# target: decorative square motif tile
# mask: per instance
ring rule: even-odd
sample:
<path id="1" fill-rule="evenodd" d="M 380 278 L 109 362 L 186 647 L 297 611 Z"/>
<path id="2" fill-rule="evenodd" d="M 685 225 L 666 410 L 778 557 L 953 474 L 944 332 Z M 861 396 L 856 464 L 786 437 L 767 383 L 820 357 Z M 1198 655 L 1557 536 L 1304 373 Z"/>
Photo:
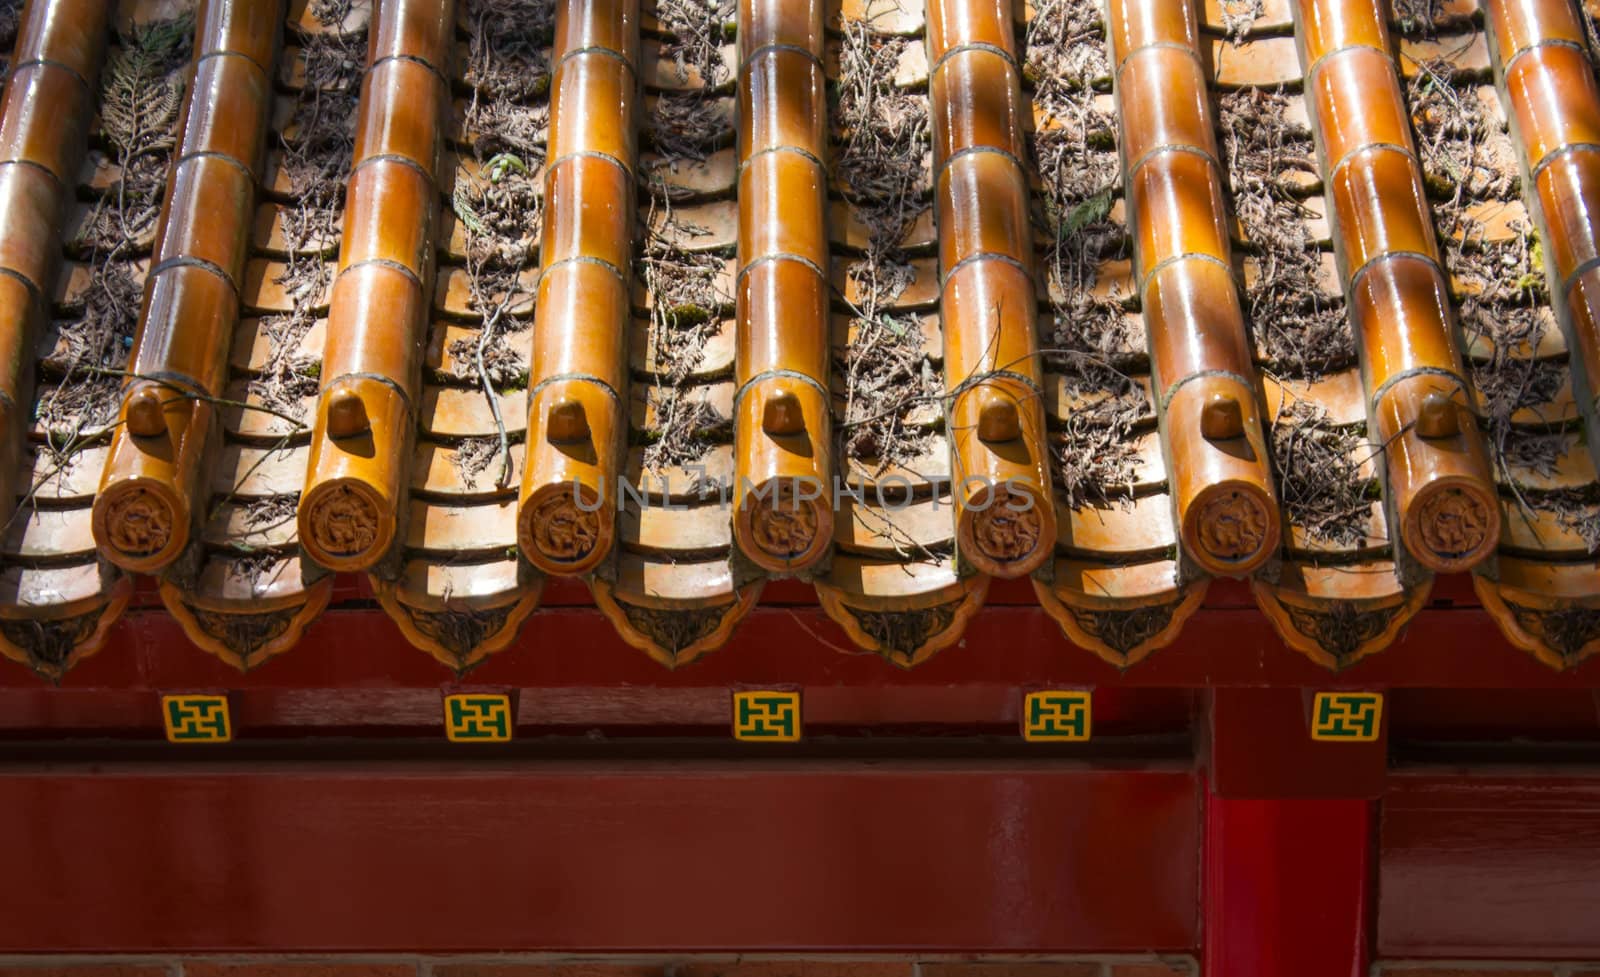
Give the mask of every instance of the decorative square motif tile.
<path id="1" fill-rule="evenodd" d="M 1027 693 L 1024 699 L 1022 729 L 1024 740 L 1036 742 L 1081 742 L 1089 740 L 1092 734 L 1092 717 L 1091 694 L 1085 690 L 1047 690 Z"/>
<path id="2" fill-rule="evenodd" d="M 225 696 L 196 694 L 162 695 L 162 711 L 167 741 L 175 743 L 225 743 L 231 741 L 233 733 L 228 703 Z"/>
<path id="3" fill-rule="evenodd" d="M 1354 692 L 1318 692 L 1314 698 L 1311 729 L 1312 738 L 1317 741 L 1353 742 L 1372 742 L 1377 740 L 1381 726 L 1383 699 L 1382 693 Z"/>
<path id="4" fill-rule="evenodd" d="M 505 694 L 475 693 L 446 694 L 444 701 L 446 735 L 450 742 L 506 742 L 512 739 L 513 719 L 510 696 Z"/>
<path id="5" fill-rule="evenodd" d="M 798 742 L 801 738 L 800 692 L 796 691 L 768 690 L 736 691 L 733 696 L 734 704 L 734 716 L 733 731 L 737 740 L 776 742 Z"/>

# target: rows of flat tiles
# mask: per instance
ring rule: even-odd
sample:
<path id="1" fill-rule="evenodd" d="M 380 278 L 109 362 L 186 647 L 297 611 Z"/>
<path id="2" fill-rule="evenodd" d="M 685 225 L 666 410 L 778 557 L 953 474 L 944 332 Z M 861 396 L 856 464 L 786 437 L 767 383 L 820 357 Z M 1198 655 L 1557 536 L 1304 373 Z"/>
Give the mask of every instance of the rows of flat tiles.
<path id="1" fill-rule="evenodd" d="M 463 380 L 468 370 L 451 349 L 474 336 L 479 316 L 464 287 L 462 236 L 447 207 L 455 179 L 477 176 L 459 103 L 448 156 L 441 170 L 441 260 L 420 414 L 423 433 L 413 460 L 408 554 L 422 575 L 418 587 L 439 597 L 477 577 L 487 586 L 517 587 L 513 490 L 464 477 L 449 457 L 461 439 L 491 437 L 495 429 L 482 394 Z M 1176 592 L 1173 532 L 1163 462 L 1150 415 L 1135 427 L 1129 498 L 1106 504 L 1063 505 L 1057 579 L 1087 582 L 1117 596 Z M 730 588 L 729 541 L 726 519 L 704 504 L 681 513 L 657 509 L 626 516 L 622 544 L 639 577 L 689 600 L 705 596 L 705 585 Z M 304 478 L 303 435 L 267 415 L 246 410 L 230 415 L 229 443 L 212 485 L 218 498 L 253 501 L 291 498 Z M 1294 91 L 1301 80 L 1285 3 L 1268 2 L 1244 43 L 1210 36 L 1210 56 L 1219 91 L 1284 86 L 1296 118 L 1305 111 Z M 268 198 L 259 209 L 246 308 L 234 349 L 234 365 L 247 400 L 249 375 L 266 353 L 255 322 L 294 307 L 277 282 L 285 256 L 281 218 L 286 191 L 277 168 L 268 168 Z M 721 149 L 675 172 L 689 198 L 675 209 L 680 218 L 707 229 L 687 246 L 725 257 L 728 296 L 737 223 L 731 149 Z M 866 567 L 898 568 L 907 561 L 868 512 L 841 519 L 833 578 L 868 592 L 947 585 L 950 566 L 882 586 L 894 574 L 868 574 Z M 929 361 L 938 367 L 937 273 L 930 208 L 903 241 L 917 271 L 917 279 L 887 311 L 921 316 Z M 1354 369 L 1343 369 L 1310 384 L 1268 384 L 1270 414 L 1292 397 L 1309 398 L 1338 425 L 1362 431 L 1365 419 Z M 228 502 L 206 537 L 223 559 L 296 552 L 292 519 L 266 527 L 249 525 Z M 1361 580 L 1349 593 L 1371 595 L 1374 576 L 1368 562 L 1387 554 L 1377 505 L 1371 531 L 1353 547 L 1331 547 L 1302 533 L 1289 536 L 1290 556 L 1351 565 Z M 732 322 L 726 315 L 690 376 L 692 393 L 731 417 Z M 834 277 L 842 298 L 832 323 L 836 345 L 849 340 L 849 289 L 842 266 L 864 247 L 866 231 L 837 192 L 833 203 Z M 32 536 L 36 552 L 17 549 L 14 554 L 57 561 L 78 557 L 77 575 L 94 561 L 88 529 L 57 513 L 58 525 Z M 1448 50 L 1465 73 L 1488 69 L 1482 38 L 1472 31 L 1460 48 L 1440 38 L 1402 41 L 1402 66 Z M 870 463 L 854 466 L 863 482 L 902 474 L 931 490 L 930 476 L 948 478 L 948 451 L 936 433 L 923 457 L 885 472 Z M 680 79 L 660 54 L 659 24 L 650 27 L 641 68 L 651 99 L 698 84 L 697 76 Z M 949 538 L 949 509 L 928 505 L 895 515 L 913 541 L 938 548 Z M 86 508 L 99 472 L 92 449 L 78 466 L 58 477 L 61 514 Z M 1554 475 L 1533 473 L 1517 487 L 1541 489 L 1592 486 L 1592 468 L 1575 443 Z M 629 353 L 637 389 L 659 372 L 648 343 L 647 296 L 642 294 Z M 1126 258 L 1113 258 L 1095 272 L 1096 288 L 1118 289 L 1142 345 Z M 303 72 L 292 40 L 284 53 L 277 128 L 289 125 Z M 1057 427 L 1068 422 L 1084 394 L 1053 374 L 1046 389 L 1046 409 Z M 1307 180 L 1308 230 L 1325 254 L 1331 249 L 1319 181 Z M 919 39 L 911 39 L 897 83 L 925 91 L 927 66 Z M 498 398 L 513 443 L 522 439 L 526 421 L 525 396 L 508 388 Z M 732 478 L 731 448 L 724 440 L 703 459 L 710 475 Z M 922 27 L 918 5 L 902 2 L 888 26 L 911 35 Z M 429 569 L 463 562 L 507 572 L 434 575 Z M 1253 274 L 1249 237 L 1237 226 L 1241 273 L 1247 283 Z M 635 434 L 647 435 L 652 419 L 646 397 L 635 397 Z M 322 331 L 317 326 L 302 339 L 307 367 L 319 358 Z M 82 273 L 63 274 L 61 302 L 69 308 Z M 1147 389 L 1149 367 L 1135 355 L 1129 374 Z M 731 126 L 733 100 L 726 83 L 715 97 Z M 1117 180 L 1108 222 L 1125 223 Z M 85 173 L 85 188 L 107 185 L 102 167 Z M 1208 27 L 1224 28 L 1217 4 L 1207 3 Z M 1055 325 L 1046 302 L 1041 322 L 1047 346 Z M 663 472 L 671 486 L 686 485 L 690 472 Z M 511 309 L 520 322 L 531 316 L 531 301 Z M 1487 216 L 1492 227 L 1508 228 L 1511 217 Z M 687 488 L 666 493 L 690 501 L 698 494 Z M 1544 422 L 1536 411 L 1521 418 L 1527 425 Z M 642 474 L 636 456 L 628 467 L 635 481 Z M 514 445 L 512 486 L 522 458 Z M 1040 283 L 1046 299 L 1067 300 Z M 1329 293 L 1338 291 L 1327 261 Z M 704 572 L 692 571 L 684 562 L 705 564 Z"/>
<path id="2" fill-rule="evenodd" d="M 855 423 L 876 411 L 871 399 L 852 402 L 850 373 L 871 370 L 874 346 L 899 329 L 931 389 L 912 390 L 930 399 L 901 412 L 898 421 L 914 440 L 906 458 L 880 458 L 870 450 L 876 431 L 846 433 L 845 441 L 862 445 L 854 457 L 847 451 L 845 476 L 864 489 L 862 501 L 845 500 L 835 526 L 835 553 L 820 592 L 831 612 L 860 642 L 864 635 L 880 652 L 904 666 L 960 629 L 959 616 L 981 600 L 981 594 L 964 585 L 954 559 L 954 515 L 951 507 L 949 446 L 936 397 L 943 389 L 943 322 L 938 314 L 939 286 L 936 233 L 933 221 L 931 147 L 919 145 L 907 165 L 914 184 L 897 205 L 894 195 L 848 192 L 837 175 L 832 190 L 832 272 L 835 288 L 833 381 L 836 425 Z M 859 90 L 863 80 L 854 74 L 866 58 L 895 67 L 889 78 L 906 112 L 929 113 L 928 64 L 920 32 L 924 22 L 922 4 L 875 2 L 843 5 L 839 27 L 850 33 L 829 40 L 824 66 L 831 85 Z M 860 151 L 861 136 L 843 129 L 837 104 L 832 107 L 835 160 Z M 905 230 L 896 241 L 887 227 L 874 232 L 869 223 L 872 208 L 901 214 Z M 908 266 L 910 277 L 898 287 L 873 295 L 868 282 L 895 275 L 896 266 Z M 875 305 L 880 326 L 868 326 L 865 317 Z"/>

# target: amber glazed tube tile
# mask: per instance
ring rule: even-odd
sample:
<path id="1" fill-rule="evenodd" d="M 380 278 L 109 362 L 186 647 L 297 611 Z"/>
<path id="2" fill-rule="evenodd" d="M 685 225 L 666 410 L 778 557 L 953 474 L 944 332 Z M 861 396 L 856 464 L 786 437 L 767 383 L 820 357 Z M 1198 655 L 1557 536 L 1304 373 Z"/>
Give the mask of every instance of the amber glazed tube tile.
<path id="1" fill-rule="evenodd" d="M 1232 267 L 1212 118 L 1200 59 L 1197 13 L 1190 0 L 1112 0 L 1110 21 L 1130 220 L 1135 228 L 1137 271 L 1182 551 L 1208 574 L 1249 575 L 1274 555 L 1282 532 L 1267 454 L 1259 389 Z"/>
<path id="2" fill-rule="evenodd" d="M 299 541 L 313 561 L 336 571 L 371 569 L 393 546 L 402 512 L 432 285 L 434 233 L 438 204 L 436 172 L 448 99 L 447 71 L 454 20 L 454 0 L 376 0 L 370 32 L 367 72 L 362 90 L 337 274 L 330 301 L 327 343 L 307 477 L 298 513 Z"/>
<path id="3" fill-rule="evenodd" d="M 1600 245 L 1600 95 L 1579 10 L 1568 0 L 1488 0 L 1483 6 L 1491 50 L 1507 106 L 1511 133 L 1520 150 L 1525 195 L 1543 246 L 1552 304 L 1568 351 L 1575 408 L 1590 436 L 1600 428 Z M 1570 668 L 1600 650 L 1590 622 L 1596 611 L 1597 571 L 1585 536 L 1572 533 L 1579 527 L 1520 506 L 1505 514 L 1506 535 L 1498 559 L 1474 576 L 1475 589 L 1509 641 L 1555 668 Z M 1577 480 L 1585 483 L 1594 463 L 1563 456 L 1559 479 L 1578 467 Z M 1519 473 L 1508 469 L 1506 479 L 1521 481 Z M 1568 550 L 1564 561 L 1550 550 Z"/>
<path id="4" fill-rule="evenodd" d="M 1132 233 L 1118 189 L 1124 180 L 1119 155 L 1126 130 L 1117 124 L 1115 99 L 1091 87 L 1112 76 L 1110 45 L 1099 29 L 1079 34 L 1071 7 L 1060 5 L 1028 24 L 1026 60 L 1035 76 L 1033 168 L 1040 173 L 1049 221 L 1040 256 L 1048 347 L 1059 355 L 1046 378 L 1046 413 L 1056 427 L 1050 436 L 1056 467 L 1055 501 L 1058 527 L 1054 557 L 1030 581 L 1041 606 L 1059 626 L 1067 641 L 1122 669 L 1172 642 L 1205 593 L 1209 577 L 1181 570 L 1175 557 L 1178 541 L 1166 467 L 1154 425 L 1156 414 L 1148 376 L 1148 344 L 1142 314 L 1124 307 L 1124 298 L 1136 290 L 1132 265 L 1119 254 L 1105 255 L 1101 242 L 1118 241 Z M 1085 225 L 1072 218 L 1106 205 L 1110 210 Z M 1107 145 L 1090 133 L 1116 136 Z M 1094 264 L 1087 274 L 1080 272 L 1086 256 Z"/>
<path id="5" fill-rule="evenodd" d="M 616 533 L 617 497 L 627 430 L 627 335 L 630 322 L 629 277 L 633 235 L 636 150 L 635 111 L 640 97 L 636 72 L 640 40 L 638 0 L 592 0 L 560 4 L 557 11 L 551 115 L 541 258 L 543 269 L 536 298 L 531 373 L 535 385 L 528 402 L 527 449 L 518 518 L 518 545 L 528 560 L 545 573 L 566 575 L 589 574 L 612 554 Z"/>
<path id="6" fill-rule="evenodd" d="M 1580 406 L 1590 430 L 1600 427 L 1600 309 L 1591 303 L 1598 298 L 1593 281 L 1600 276 L 1600 115 L 1600 95 L 1580 16 L 1570 0 L 1489 0 L 1485 4 L 1486 24 L 1511 113 L 1511 127 L 1534 191 L 1527 195 L 1543 232 L 1552 294 L 1558 296 L 1558 318 L 1566 334 Z"/>
<path id="7" fill-rule="evenodd" d="M 197 32 L 195 81 L 190 88 L 163 217 L 146 286 L 145 312 L 139 328 L 117 428 L 94 507 L 93 527 L 97 544 L 107 559 L 130 572 L 157 572 L 169 566 L 186 548 L 203 494 L 206 459 L 214 447 L 215 405 L 227 381 L 227 358 L 239 310 L 239 282 L 245 266 L 272 95 L 270 73 L 282 11 L 282 0 L 210 0 L 202 7 Z"/>
<path id="8" fill-rule="evenodd" d="M 1461 361 L 1453 319 L 1394 62 L 1382 5 L 1376 0 L 1297 0 L 1296 24 L 1307 72 L 1307 95 L 1331 205 L 1335 244 L 1361 359 L 1371 437 L 1383 450 L 1383 476 L 1393 538 L 1425 569 L 1444 573 L 1470 569 L 1489 556 L 1499 535 L 1500 510 Z"/>
<path id="9" fill-rule="evenodd" d="M 258 196 L 281 195 L 289 204 L 263 198 L 252 216 L 251 250 L 240 284 L 241 321 L 234 330 L 229 365 L 233 378 L 224 396 L 233 401 L 273 406 L 262 394 L 280 388 L 274 378 L 288 372 L 290 384 L 306 383 L 322 356 L 327 286 L 287 290 L 272 280 L 290 270 L 320 275 L 323 259 L 337 257 L 337 216 L 350 157 L 333 146 L 318 166 L 288 169 L 283 155 L 304 149 L 310 136 L 299 126 L 315 112 L 353 120 L 365 65 L 365 19 L 341 23 L 363 33 L 359 43 L 336 36 L 335 10 L 320 16 L 288 3 L 284 55 L 272 56 L 276 25 L 232 17 L 220 25 L 231 40 L 215 44 L 202 39 L 199 46 L 240 51 L 291 86 L 274 104 L 264 160 L 258 168 Z M 240 671 L 248 671 L 291 649 L 330 601 L 335 577 L 301 553 L 294 508 L 305 481 L 311 432 L 296 416 L 312 417 L 316 384 L 310 398 L 286 397 L 280 415 L 225 405 L 215 423 L 223 436 L 221 448 L 208 456 L 194 508 L 201 513 L 193 546 L 161 574 L 160 599 L 193 643 Z M 357 50 L 353 63 L 343 58 L 334 77 L 318 78 L 309 91 L 295 72 L 309 51 L 325 53 L 335 46 Z M 248 138 L 225 114 L 212 113 L 210 123 L 224 140 Z M 262 272 L 266 255 L 292 259 Z M 322 207 L 333 207 L 326 226 L 316 216 Z M 279 310 L 260 319 L 251 313 L 266 307 Z M 209 98 L 227 100 L 236 94 L 215 92 Z"/>
<path id="10" fill-rule="evenodd" d="M 1005 0 L 932 0 L 928 7 L 928 57 L 932 66 L 930 81 L 947 407 L 959 555 L 982 573 L 1012 578 L 1033 572 L 1049 557 L 1056 531 L 1048 467 L 1028 203 L 1027 177 L 1020 161 L 1024 120 L 1011 4 Z"/>
<path id="11" fill-rule="evenodd" d="M 739 239 L 736 326 L 736 358 L 734 539 L 741 551 L 762 569 L 776 573 L 804 572 L 827 553 L 833 530 L 831 431 L 828 386 L 829 367 L 826 101 L 822 68 L 823 0 L 739 0 L 738 31 L 740 53 L 738 159 Z"/>
<path id="12" fill-rule="evenodd" d="M 35 335 L 48 311 L 60 263 L 62 226 L 72 199 L 93 110 L 92 100 L 107 34 L 108 4 L 103 0 L 35 0 L 25 6 L 0 112 L 0 524 L 11 520 L 18 495 L 28 487 L 18 481 L 25 470 L 21 450 L 32 405 Z"/>

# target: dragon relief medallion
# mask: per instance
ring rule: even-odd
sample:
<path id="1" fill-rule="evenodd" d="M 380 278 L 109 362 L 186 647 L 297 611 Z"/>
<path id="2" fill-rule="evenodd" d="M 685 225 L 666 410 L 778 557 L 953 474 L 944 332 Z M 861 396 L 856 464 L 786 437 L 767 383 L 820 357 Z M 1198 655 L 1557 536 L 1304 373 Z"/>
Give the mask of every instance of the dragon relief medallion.
<path id="1" fill-rule="evenodd" d="M 168 545 L 172 538 L 174 515 L 168 503 L 155 493 L 145 488 L 136 486 L 127 490 L 115 493 L 107 503 L 105 524 L 110 543 L 117 551 L 134 556 L 144 556 L 160 552 Z"/>
<path id="2" fill-rule="evenodd" d="M 1253 494 L 1237 491 L 1216 493 L 1204 502 L 1196 520 L 1200 547 L 1215 559 L 1231 562 L 1245 560 L 1257 554 L 1265 543 L 1268 532 L 1269 516 L 1260 499 Z"/>
<path id="3" fill-rule="evenodd" d="M 570 491 L 546 496 L 535 505 L 530 518 L 530 524 L 534 547 L 546 557 L 554 561 L 570 563 L 579 561 L 590 555 L 599 541 L 601 532 L 598 507 L 586 511 L 578 505 L 577 499 Z"/>
<path id="4" fill-rule="evenodd" d="M 1455 558 L 1474 552 L 1485 542 L 1491 518 L 1489 511 L 1481 498 L 1460 488 L 1450 487 L 1428 495 L 1418 509 L 1418 526 L 1423 544 L 1432 552 L 1442 557 Z"/>
<path id="5" fill-rule="evenodd" d="M 365 494 L 345 485 L 338 485 L 315 496 L 311 501 L 308 516 L 311 532 L 319 549 L 333 556 L 345 556 L 363 553 L 373 546 L 378 536 L 378 514 L 373 503 Z"/>
<path id="6" fill-rule="evenodd" d="M 800 556 L 812 547 L 818 533 L 818 519 L 815 507 L 795 499 L 793 489 L 781 483 L 774 491 L 759 493 L 750 510 L 750 526 L 755 543 L 767 554 L 778 559 L 790 559 Z"/>
<path id="7" fill-rule="evenodd" d="M 1012 562 L 1025 558 L 1038 547 L 1042 533 L 1042 520 L 1039 503 L 1028 495 L 1003 488 L 992 494 L 989 504 L 983 509 L 972 508 L 971 530 L 974 543 L 980 551 L 990 558 L 1000 562 Z"/>

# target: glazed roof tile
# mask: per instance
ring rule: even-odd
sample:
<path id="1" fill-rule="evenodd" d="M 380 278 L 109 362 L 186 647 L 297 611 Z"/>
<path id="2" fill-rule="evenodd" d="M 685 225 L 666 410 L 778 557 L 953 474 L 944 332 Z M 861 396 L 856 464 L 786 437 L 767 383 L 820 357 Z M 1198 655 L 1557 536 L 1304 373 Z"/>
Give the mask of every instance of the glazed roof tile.
<path id="1" fill-rule="evenodd" d="M 1334 669 L 1385 648 L 1426 601 L 1435 573 L 1472 570 L 1479 595 L 1512 642 L 1560 668 L 1600 649 L 1600 481 L 1588 446 L 1600 406 L 1600 98 L 1591 14 L 1573 0 L 1111 0 L 729 0 L 120 0 L 9 0 L 20 9 L 0 112 L 0 652 L 50 678 L 96 650 L 144 575 L 198 646 L 244 669 L 288 651 L 333 600 L 338 573 L 360 573 L 409 641 L 461 672 L 533 629 L 545 579 L 578 576 L 625 641 L 670 667 L 722 645 L 773 577 L 799 576 L 854 643 L 906 668 L 957 642 L 996 577 L 1025 577 L 1068 641 L 1123 667 L 1176 640 L 1215 576 L 1244 577 L 1286 646 Z"/>

